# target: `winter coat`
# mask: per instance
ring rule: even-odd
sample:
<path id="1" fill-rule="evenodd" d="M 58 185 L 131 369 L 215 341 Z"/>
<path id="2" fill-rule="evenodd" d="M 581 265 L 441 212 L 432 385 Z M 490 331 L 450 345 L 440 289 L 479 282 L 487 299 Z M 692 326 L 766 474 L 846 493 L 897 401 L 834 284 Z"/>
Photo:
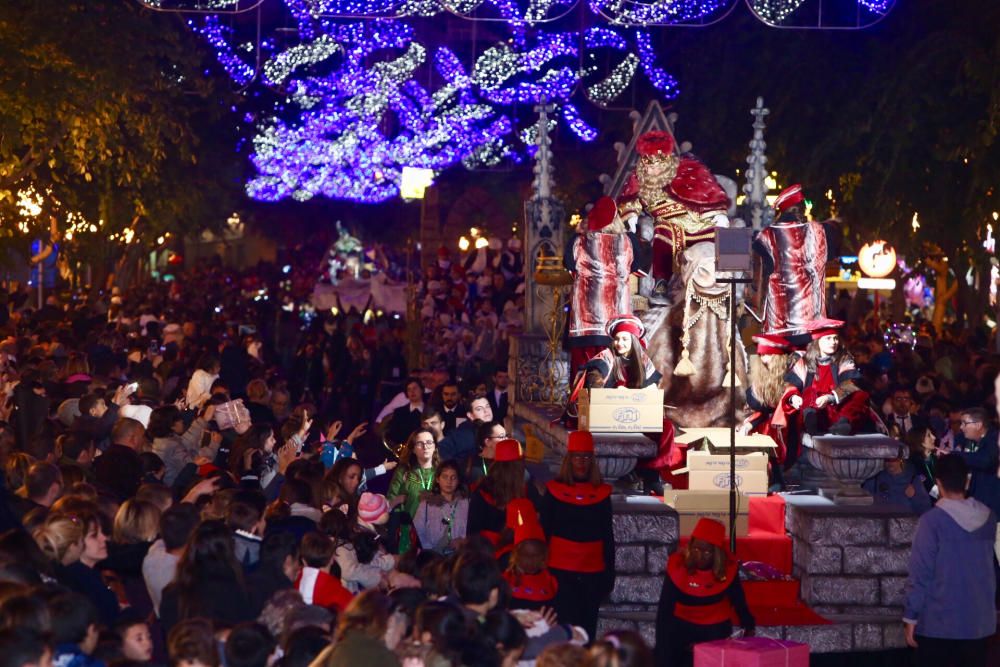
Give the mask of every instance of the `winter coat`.
<path id="1" fill-rule="evenodd" d="M 974 499 L 955 500 L 944 498 L 920 518 L 911 549 L 903 619 L 908 623 L 916 623 L 916 634 L 925 637 L 956 640 L 970 640 L 992 636 L 996 631 L 994 549 L 997 524 L 996 515 L 985 505 Z"/>

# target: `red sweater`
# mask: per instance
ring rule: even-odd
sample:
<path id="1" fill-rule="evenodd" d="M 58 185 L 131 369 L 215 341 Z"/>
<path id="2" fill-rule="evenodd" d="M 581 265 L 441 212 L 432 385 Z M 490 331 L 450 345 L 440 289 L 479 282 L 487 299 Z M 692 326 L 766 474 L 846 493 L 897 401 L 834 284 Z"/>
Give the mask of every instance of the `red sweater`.
<path id="1" fill-rule="evenodd" d="M 351 600 L 353 596 L 342 584 L 339 579 L 324 571 L 311 567 L 304 567 L 295 581 L 295 585 L 307 604 L 312 604 L 337 611 L 341 613 Z"/>

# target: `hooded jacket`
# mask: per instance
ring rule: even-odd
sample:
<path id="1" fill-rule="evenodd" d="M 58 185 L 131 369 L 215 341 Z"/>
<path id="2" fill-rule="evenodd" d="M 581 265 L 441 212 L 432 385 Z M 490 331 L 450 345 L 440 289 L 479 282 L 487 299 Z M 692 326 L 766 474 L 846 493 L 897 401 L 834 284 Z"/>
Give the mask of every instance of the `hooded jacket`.
<path id="1" fill-rule="evenodd" d="M 993 564 L 993 551 L 997 522 L 996 515 L 986 506 L 974 499 L 954 500 L 943 497 L 936 506 L 921 517 L 912 546 L 904 609 L 904 622 L 916 624 L 916 634 L 925 637 L 956 640 L 979 639 L 993 635 L 996 630 L 996 615 L 994 601 L 996 582 Z"/>

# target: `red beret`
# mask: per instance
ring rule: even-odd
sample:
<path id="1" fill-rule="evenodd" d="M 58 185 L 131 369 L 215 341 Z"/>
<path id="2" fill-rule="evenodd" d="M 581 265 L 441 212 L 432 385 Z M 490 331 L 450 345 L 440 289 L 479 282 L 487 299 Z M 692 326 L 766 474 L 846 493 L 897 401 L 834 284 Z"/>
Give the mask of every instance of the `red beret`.
<path id="1" fill-rule="evenodd" d="M 620 314 L 612 318 L 609 322 L 607 326 L 608 335 L 614 337 L 618 332 L 626 331 L 641 339 L 644 335 L 645 331 L 644 325 L 640 319 L 634 315 L 630 314 Z"/>
<path id="2" fill-rule="evenodd" d="M 838 334 L 840 328 L 844 325 L 843 321 L 836 320 L 825 318 L 820 318 L 811 322 L 806 325 L 806 330 L 814 341 L 825 336 Z"/>
<path id="3" fill-rule="evenodd" d="M 771 355 L 786 354 L 792 351 L 792 347 L 788 340 L 782 336 L 777 334 L 761 334 L 753 336 L 753 340 L 757 343 L 757 355 Z"/>

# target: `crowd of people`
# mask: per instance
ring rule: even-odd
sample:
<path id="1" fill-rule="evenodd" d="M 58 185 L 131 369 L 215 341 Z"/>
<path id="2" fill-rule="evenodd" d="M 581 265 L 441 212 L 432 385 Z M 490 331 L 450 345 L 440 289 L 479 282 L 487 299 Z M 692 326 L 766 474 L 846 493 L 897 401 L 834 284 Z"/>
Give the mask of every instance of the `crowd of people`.
<path id="1" fill-rule="evenodd" d="M 209 263 L 178 275 L 173 282 L 122 292 L 50 295 L 42 309 L 16 294 L 0 312 L 3 395 L 0 429 L 0 665 L 49 667 L 162 664 L 190 667 L 386 665 L 653 665 L 653 651 L 635 632 L 597 633 L 597 611 L 615 581 L 609 486 L 602 482 L 588 434 L 577 435 L 555 479 L 534 479 L 526 472 L 523 448 L 505 429 L 506 369 L 494 367 L 479 387 L 460 382 L 456 368 L 407 369 L 393 340 L 400 330 L 393 320 L 354 313 L 308 318 L 286 309 L 288 273 L 273 265 L 241 276 Z M 403 402 L 378 423 L 368 415 L 394 400 Z M 369 361 L 371 375 L 357 375 L 357 359 Z"/>
<path id="2" fill-rule="evenodd" d="M 487 247 L 454 262 L 442 254 L 417 286 L 428 367 L 410 368 L 404 355 L 405 320 L 364 312 L 318 313 L 303 305 L 313 282 L 306 271 L 277 262 L 240 275 L 209 261 L 142 290 L 53 294 L 37 309 L 26 292 L 6 295 L 0 311 L 0 464 L 0 667 L 167 664 L 185 667 L 372 664 L 441 665 L 625 665 L 684 664 L 695 640 L 729 637 L 736 617 L 745 633 L 755 629 L 721 525 L 705 522 L 667 566 L 657 618 L 655 646 L 624 630 L 600 637 L 596 619 L 616 580 L 609 486 L 601 480 L 589 434 L 572 432 L 559 474 L 536 477 L 511 429 L 505 337 L 520 330 L 524 277 L 518 247 Z M 892 432 L 910 445 L 869 484 L 877 502 L 908 505 L 921 512 L 958 497 L 952 452 L 972 471 L 971 497 L 1000 512 L 997 435 L 991 419 L 996 364 L 979 332 L 951 329 L 937 337 L 918 322 L 911 340 L 849 323 L 839 334 L 857 363 L 858 379 Z"/>

